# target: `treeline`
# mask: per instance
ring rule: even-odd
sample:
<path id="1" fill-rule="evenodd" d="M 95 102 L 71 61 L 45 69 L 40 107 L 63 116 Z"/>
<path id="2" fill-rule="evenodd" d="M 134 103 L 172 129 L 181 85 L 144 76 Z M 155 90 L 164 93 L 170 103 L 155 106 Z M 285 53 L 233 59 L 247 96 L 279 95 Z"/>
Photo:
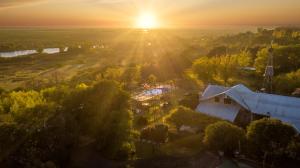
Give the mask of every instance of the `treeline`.
<path id="1" fill-rule="evenodd" d="M 217 152 L 224 152 L 223 155 L 231 157 L 235 157 L 244 159 L 244 157 L 257 161 L 263 167 L 273 166 L 276 167 L 280 167 L 284 165 L 295 166 L 300 155 L 299 151 L 300 143 L 297 131 L 296 132 L 295 128 L 278 120 L 265 118 L 251 122 L 249 126 L 245 129 L 244 129 L 225 121 L 218 122 L 210 125 L 206 128 L 205 132 L 205 136 L 203 140 L 204 144 L 211 150 Z"/>
<path id="2" fill-rule="evenodd" d="M 0 109 L 0 118 L 1 122 L 0 129 L 0 137 L 1 145 L 0 160 L 4 167 L 41 167 L 46 164 L 50 164 L 64 167 L 69 163 L 72 152 L 82 145 L 87 144 L 91 144 L 105 157 L 113 159 L 125 159 L 129 157 L 134 149 L 131 138 L 132 124 L 132 114 L 129 101 L 130 97 L 128 93 L 123 90 L 117 82 L 104 80 L 90 86 L 81 83 L 75 87 L 65 86 L 60 86 L 43 89 L 39 91 L 15 91 L 1 94 Z"/>
<path id="3" fill-rule="evenodd" d="M 268 61 L 269 49 L 271 46 L 271 41 L 273 41 L 272 46 L 273 50 L 274 66 L 275 77 L 274 78 L 274 87 L 275 93 L 287 95 L 291 95 L 295 89 L 300 87 L 298 72 L 300 68 L 300 52 L 299 29 L 295 28 L 277 28 L 273 30 L 259 29 L 257 33 L 248 32 L 219 38 L 211 43 L 212 46 L 219 44 L 216 46 L 211 48 L 207 55 L 201 57 L 193 62 L 192 70 L 198 77 L 198 78 L 206 83 L 213 83 L 227 85 L 231 85 L 239 83 L 243 83 L 256 90 L 263 88 L 263 75 Z M 257 42 L 260 38 L 262 36 L 268 41 L 263 41 Z"/>

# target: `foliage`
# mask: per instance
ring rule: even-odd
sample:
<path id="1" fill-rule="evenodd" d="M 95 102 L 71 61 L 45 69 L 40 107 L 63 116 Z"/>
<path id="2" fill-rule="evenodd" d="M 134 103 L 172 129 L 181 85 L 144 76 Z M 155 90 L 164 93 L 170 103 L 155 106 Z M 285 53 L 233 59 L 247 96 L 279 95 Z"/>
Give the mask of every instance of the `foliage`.
<path id="1" fill-rule="evenodd" d="M 124 72 L 123 72 L 124 70 L 120 68 L 107 68 L 103 74 L 104 79 L 113 80 L 120 81 L 122 76 Z"/>
<path id="2" fill-rule="evenodd" d="M 151 141 L 159 144 L 161 143 L 165 143 L 168 137 L 168 126 L 163 124 L 156 124 L 158 125 L 150 126 L 149 126 L 143 129 L 141 132 L 140 138 L 143 139 Z"/>
<path id="3" fill-rule="evenodd" d="M 204 142 L 209 148 L 215 151 L 224 151 L 226 155 L 227 154 L 233 154 L 233 152 L 239 149 L 245 138 L 245 131 L 240 128 L 228 122 L 222 121 L 210 125 L 205 129 L 205 133 Z"/>
<path id="4" fill-rule="evenodd" d="M 132 67 L 130 67 L 126 68 L 122 76 L 122 81 L 126 83 L 124 84 L 127 84 L 127 87 L 131 87 L 134 86 L 140 82 L 141 78 L 141 71 L 140 67 L 136 66 Z"/>
<path id="5" fill-rule="evenodd" d="M 20 91 L 16 92 L 14 91 L 3 97 L 2 103 L 2 107 L 6 113 L 9 113 L 13 115 L 21 115 L 27 109 L 33 108 L 39 105 L 42 105 L 46 103 L 45 99 L 44 98 L 39 92 L 35 91 Z"/>
<path id="6" fill-rule="evenodd" d="M 162 152 L 165 154 L 172 156 L 182 156 L 184 157 L 189 156 L 193 156 L 201 153 L 204 151 L 205 147 L 202 142 L 203 138 L 203 135 L 201 134 L 194 134 L 192 135 L 186 136 L 182 138 L 179 138 L 171 142 L 167 143 L 162 146 Z"/>
<path id="7" fill-rule="evenodd" d="M 205 83 L 209 83 L 213 82 L 217 80 L 217 78 L 221 78 L 223 81 L 225 85 L 226 85 L 230 77 L 231 78 L 237 76 L 237 72 L 239 71 L 241 67 L 245 67 L 251 65 L 252 60 L 249 52 L 244 51 L 240 53 L 235 55 L 227 55 L 208 58 L 210 57 L 202 57 L 195 61 L 193 65 L 193 70 L 195 74 L 197 74 L 199 79 L 204 81 Z"/>
<path id="8" fill-rule="evenodd" d="M 285 151 L 288 145 L 296 134 L 296 132 L 294 128 L 293 127 L 278 120 L 273 119 L 269 119 L 263 118 L 265 119 L 258 120 L 251 123 L 247 128 L 247 139 L 251 146 L 251 150 L 255 152 L 260 154 L 264 153 L 275 154 L 275 153 L 279 154 Z"/>
<path id="9" fill-rule="evenodd" d="M 226 32 L 207 36 L 197 31 L 177 31 L 175 36 L 167 31 L 160 30 L 138 33 L 134 31 L 127 33 L 117 30 L 104 31 L 100 30 L 44 30 L 40 31 L 0 29 L 0 51 L 10 51 L 36 48 L 39 51 L 50 46 L 62 48 L 69 46 L 70 52 L 51 55 L 39 54 L 14 58 L 0 58 L 1 69 L 0 108 L 0 160 L 4 159 L 16 164 L 20 167 L 42 167 L 47 165 L 64 167 L 63 163 L 67 163 L 72 151 L 86 143 L 81 139 L 88 139 L 103 156 L 118 159 L 127 159 L 134 153 L 135 147 L 132 143 L 132 139 L 140 136 L 132 131 L 132 114 L 130 104 L 130 95 L 122 89 L 131 91 L 144 81 L 154 86 L 156 82 L 175 81 L 178 92 L 176 96 L 163 96 L 164 101 L 172 102 L 171 106 L 177 103 L 177 98 L 187 92 L 193 93 L 184 97 L 179 103 L 190 108 L 180 106 L 172 110 L 165 120 L 171 125 L 175 125 L 178 129 L 183 125 L 194 127 L 202 131 L 209 125 L 220 120 L 192 111 L 198 105 L 198 91 L 209 83 L 229 85 L 242 81 L 252 88 L 256 88 L 259 84 L 266 65 L 268 53 L 266 48 L 274 38 L 275 91 L 284 94 L 290 94 L 295 88 L 300 87 L 299 56 L 299 47 L 300 32 L 299 28 L 278 28 L 271 30 L 259 28 L 257 32 L 246 32 L 230 35 Z M 289 142 L 286 149 L 287 140 L 283 142 L 282 138 L 289 138 L 292 133 L 278 128 L 270 124 L 271 128 L 250 129 L 253 135 L 248 137 L 251 146 L 260 158 L 265 150 L 274 151 L 266 141 L 272 141 L 273 145 L 280 142 L 278 152 L 286 151 L 294 158 L 299 158 L 299 139 L 295 138 Z M 173 154 L 187 154 L 202 151 L 202 134 L 197 134 L 192 137 L 185 137 L 165 144 L 166 149 Z M 211 126 L 221 141 L 214 141 L 218 148 L 226 148 L 218 143 L 226 144 L 230 151 L 237 149 L 236 140 L 232 139 L 237 135 L 232 135 L 233 130 L 240 133 L 237 129 L 228 124 L 224 127 Z M 166 142 L 170 138 L 167 125 L 145 127 L 141 132 L 141 138 L 158 143 Z M 150 108 L 149 118 L 159 118 L 165 114 L 158 105 Z M 239 71 L 244 67 L 253 66 L 254 62 L 258 73 L 251 76 L 245 76 L 245 71 Z M 148 125 L 148 118 L 140 117 L 135 117 L 135 122 L 140 128 Z M 161 33 L 169 40 L 152 39 Z M 97 49 L 92 49 L 93 45 L 102 46 Z M 118 38 L 121 33 L 126 38 Z M 169 112 L 169 107 L 163 109 Z M 265 143 L 266 148 L 260 148 Z M 259 144 L 255 143 L 258 138 Z M 274 130 L 278 132 L 273 135 Z"/>
<path id="10" fill-rule="evenodd" d="M 300 158 L 300 138 L 298 137 L 294 137 L 289 144 L 287 148 L 287 151 L 290 157 L 294 159 L 299 160 Z"/>
<path id="11" fill-rule="evenodd" d="M 228 50 L 229 49 L 225 46 L 218 46 L 213 48 L 209 51 L 208 56 L 212 57 L 213 56 L 219 56 L 226 55 Z"/>
<path id="12" fill-rule="evenodd" d="M 24 129 L 20 127 L 16 124 L 9 124 L 5 123 L 4 125 L 3 122 L 0 126 L 0 152 L 1 150 L 0 157 L 0 161 L 2 161 L 8 153 L 9 151 L 14 149 L 16 148 L 18 143 L 25 134 L 25 129 Z"/>
<path id="13" fill-rule="evenodd" d="M 255 59 L 255 63 L 254 65 L 256 69 L 257 72 L 261 74 L 263 74 L 265 70 L 266 64 L 267 66 L 268 55 L 269 53 L 267 48 L 264 48 L 260 50 L 257 54 L 257 58 Z"/>
<path id="14" fill-rule="evenodd" d="M 165 120 L 172 124 L 174 124 L 176 127 L 178 131 L 182 125 L 188 126 L 195 127 L 200 130 L 204 130 L 208 125 L 216 122 L 220 120 L 194 111 L 188 108 L 183 106 L 179 106 L 171 111 L 169 116 L 166 117 Z"/>
<path id="15" fill-rule="evenodd" d="M 5 124 L 1 123 L 0 131 L 3 135 L 0 136 L 0 142 L 5 146 L 1 146 L 0 159 L 7 159 L 8 156 L 12 156 L 13 162 L 17 164 L 34 166 L 33 161 L 39 161 L 40 165 L 47 161 L 51 160 L 58 164 L 66 163 L 71 155 L 72 149 L 81 143 L 81 137 L 85 137 L 95 141 L 96 146 L 105 157 L 111 157 L 121 159 L 127 159 L 132 154 L 135 149 L 131 140 L 132 115 L 130 110 L 129 97 L 128 93 L 122 90 L 118 83 L 111 81 L 101 81 L 90 88 L 83 84 L 78 85 L 73 88 L 65 87 L 55 87 L 44 89 L 39 92 L 35 91 L 29 91 L 11 92 L 5 96 L 5 109 L 8 109 L 7 114 L 16 113 L 19 115 L 13 115 L 13 122 Z"/>
<path id="16" fill-rule="evenodd" d="M 284 74 L 279 75 L 275 77 L 275 83 L 274 81 L 276 92 L 284 94 L 291 94 L 295 89 L 300 87 L 300 69 L 299 69 L 296 71 Z"/>
<path id="17" fill-rule="evenodd" d="M 96 139 L 99 150 L 106 152 L 110 156 L 115 156 L 120 148 L 125 143 L 123 142 L 129 141 L 132 124 L 132 112 L 130 111 L 129 100 L 129 95 L 125 91 L 124 92 L 116 82 L 112 81 L 102 81 L 97 84 L 91 88 L 86 89 L 79 92 L 75 93 L 66 101 L 64 106 L 66 107 L 65 111 L 72 114 L 79 128 L 79 132 L 84 135 Z"/>
<path id="18" fill-rule="evenodd" d="M 199 103 L 199 95 L 197 94 L 186 94 L 188 95 L 184 95 L 184 96 L 179 102 L 180 105 L 183 106 L 187 107 L 191 109 L 195 109 Z"/>
<path id="19" fill-rule="evenodd" d="M 157 77 L 154 75 L 152 74 L 148 76 L 147 82 L 151 85 L 155 85 L 157 81 Z"/>
<path id="20" fill-rule="evenodd" d="M 297 70 L 300 66 L 300 61 L 299 57 L 300 53 L 300 45 L 290 45 L 286 46 L 275 46 L 274 49 L 273 53 L 274 61 L 274 70 L 276 74 L 285 73 Z M 264 70 L 267 63 L 267 60 L 269 53 L 267 48 L 263 48 L 258 52 L 257 57 L 255 61 L 255 66 L 257 70 L 257 72 L 261 74 L 264 73 Z"/>
<path id="21" fill-rule="evenodd" d="M 43 89 L 40 92 L 45 99 L 50 102 L 55 102 L 59 104 L 62 104 L 63 101 L 71 95 L 72 89 L 70 87 L 62 85 L 62 86 L 51 87 Z M 81 87 L 77 87 L 76 89 L 80 90 Z"/>
<path id="22" fill-rule="evenodd" d="M 136 120 L 135 123 L 138 127 L 142 127 L 146 126 L 149 122 L 147 117 L 143 116 L 137 116 L 135 120 Z"/>
<path id="23" fill-rule="evenodd" d="M 213 81 L 213 78 L 216 73 L 215 71 L 217 67 L 214 59 L 210 59 L 207 57 L 202 57 L 198 59 L 193 63 L 193 70 L 200 80 L 202 80 L 207 83 Z"/>

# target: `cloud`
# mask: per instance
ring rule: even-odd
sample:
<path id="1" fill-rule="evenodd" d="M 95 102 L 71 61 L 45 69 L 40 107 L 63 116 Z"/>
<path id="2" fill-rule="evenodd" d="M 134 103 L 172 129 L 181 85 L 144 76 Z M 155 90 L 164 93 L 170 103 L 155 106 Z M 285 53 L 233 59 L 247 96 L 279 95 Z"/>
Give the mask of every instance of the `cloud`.
<path id="1" fill-rule="evenodd" d="M 45 0 L 0 0 L 0 8 L 6 7 L 10 7 L 24 5 L 43 1 Z"/>

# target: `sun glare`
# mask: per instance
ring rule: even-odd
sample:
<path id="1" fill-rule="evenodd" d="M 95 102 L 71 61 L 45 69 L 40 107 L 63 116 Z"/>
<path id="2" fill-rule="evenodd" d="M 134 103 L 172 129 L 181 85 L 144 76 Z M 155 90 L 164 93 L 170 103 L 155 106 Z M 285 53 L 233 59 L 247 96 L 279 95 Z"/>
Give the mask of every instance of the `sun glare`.
<path id="1" fill-rule="evenodd" d="M 138 28 L 145 29 L 152 29 L 157 27 L 158 25 L 156 18 L 153 14 L 149 13 L 145 13 L 145 14 L 140 15 L 137 19 L 136 27 Z"/>

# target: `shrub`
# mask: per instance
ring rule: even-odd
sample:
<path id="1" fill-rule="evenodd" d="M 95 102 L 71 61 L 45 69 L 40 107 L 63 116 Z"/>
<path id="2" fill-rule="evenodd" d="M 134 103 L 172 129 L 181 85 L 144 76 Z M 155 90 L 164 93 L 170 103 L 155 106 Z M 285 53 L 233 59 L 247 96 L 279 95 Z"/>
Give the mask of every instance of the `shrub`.
<path id="1" fill-rule="evenodd" d="M 240 146 L 243 142 L 245 138 L 245 132 L 240 128 L 230 123 L 225 121 L 222 121 L 209 125 L 205 130 L 204 144 L 206 144 L 209 149 L 216 151 L 224 151 L 225 154 L 233 154 L 234 151 L 238 150 Z"/>
<path id="2" fill-rule="evenodd" d="M 201 113 L 196 112 L 188 108 L 183 106 L 179 106 L 178 108 L 173 109 L 168 117 L 166 117 L 166 121 L 167 121 L 175 125 L 178 131 L 182 125 L 196 127 L 200 130 L 204 130 L 208 125 L 214 123 L 221 120 L 219 120 L 219 119 L 205 115 Z"/>
<path id="3" fill-rule="evenodd" d="M 45 104 L 46 101 L 40 93 L 36 91 L 26 91 L 28 92 L 22 91 L 20 91 L 16 92 L 14 91 L 10 93 L 3 99 L 2 104 L 4 109 L 7 113 L 9 112 L 13 114 L 14 115 L 19 115 L 23 113 L 26 109 L 30 109 L 36 107 L 36 106 Z"/>

